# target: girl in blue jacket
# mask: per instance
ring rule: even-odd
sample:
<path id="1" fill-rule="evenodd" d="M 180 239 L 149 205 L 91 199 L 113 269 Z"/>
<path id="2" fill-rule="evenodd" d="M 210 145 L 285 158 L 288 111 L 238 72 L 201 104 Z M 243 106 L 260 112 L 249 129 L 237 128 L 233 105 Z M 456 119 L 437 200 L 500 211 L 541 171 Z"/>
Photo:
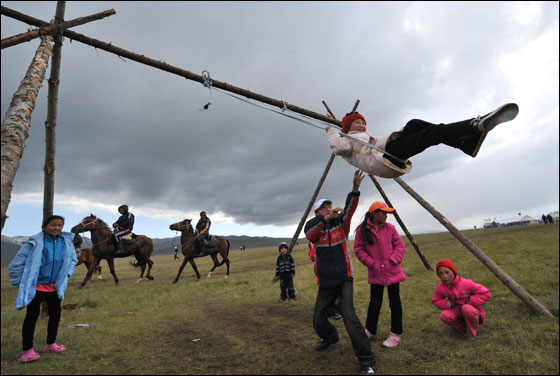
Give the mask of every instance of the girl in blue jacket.
<path id="1" fill-rule="evenodd" d="M 55 344 L 61 313 L 61 302 L 70 277 L 73 273 L 77 260 L 73 244 L 74 233 L 62 232 L 64 224 L 64 218 L 56 214 L 45 219 L 42 225 L 42 232 L 30 237 L 23 245 L 9 265 L 9 271 L 10 283 L 19 288 L 16 303 L 17 310 L 27 307 L 26 316 L 23 323 L 22 336 L 23 353 L 19 360 L 23 362 L 27 362 L 39 359 L 40 355 L 33 350 L 33 340 L 36 323 L 40 313 L 40 306 L 43 299 L 47 301 L 49 316 L 46 346 L 43 351 L 57 353 L 67 350 L 64 346 Z"/>

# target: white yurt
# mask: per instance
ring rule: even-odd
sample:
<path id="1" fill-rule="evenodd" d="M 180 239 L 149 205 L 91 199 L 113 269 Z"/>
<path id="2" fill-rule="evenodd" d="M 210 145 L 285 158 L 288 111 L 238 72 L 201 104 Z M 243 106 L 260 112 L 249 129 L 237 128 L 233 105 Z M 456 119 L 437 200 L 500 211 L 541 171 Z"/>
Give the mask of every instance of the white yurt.
<path id="1" fill-rule="evenodd" d="M 559 211 L 554 211 L 556 212 L 551 212 L 547 214 L 550 215 L 553 219 L 554 222 L 559 222 L 560 220 L 559 215 Z"/>
<path id="2" fill-rule="evenodd" d="M 538 224 L 539 222 L 538 220 L 530 216 L 526 215 L 519 220 L 519 222 L 521 222 L 529 224 Z"/>

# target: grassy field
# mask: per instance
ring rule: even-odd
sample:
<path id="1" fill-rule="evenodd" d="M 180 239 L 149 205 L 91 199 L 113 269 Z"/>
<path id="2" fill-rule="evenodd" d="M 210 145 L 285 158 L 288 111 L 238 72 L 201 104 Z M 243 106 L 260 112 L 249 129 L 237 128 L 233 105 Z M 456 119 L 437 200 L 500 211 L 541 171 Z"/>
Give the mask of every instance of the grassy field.
<path id="1" fill-rule="evenodd" d="M 317 290 L 312 264 L 308 259 L 306 246 L 300 245 L 293 252 L 297 267 L 295 282 L 297 302 L 278 302 L 280 285 L 271 283 L 278 253 L 276 247 L 231 252 L 231 278 L 225 279 L 225 266 L 218 268 L 210 279 L 204 276 L 211 266 L 210 258 L 196 259 L 202 278 L 197 282 L 191 267 L 187 265 L 177 285 L 171 283 L 181 263 L 170 256 L 155 256 L 152 270 L 155 280 L 134 284 L 140 271 L 130 265 L 131 258 L 117 260 L 116 268 L 121 284 L 115 287 L 105 261 L 101 262 L 106 281 L 94 280 L 81 290 L 76 289 L 85 275 L 85 267 L 79 266 L 71 279 L 65 297 L 57 342 L 69 348 L 64 354 L 43 354 L 38 361 L 23 365 L 16 360 L 21 353 L 21 329 L 26 310 L 16 311 L 14 305 L 17 289 L 9 284 L 7 268 L 2 268 L 1 373 L 6 374 L 356 374 L 359 368 L 341 319 L 334 322 L 342 336 L 340 342 L 322 353 L 312 350 L 318 338 L 312 329 L 312 314 Z M 555 224 L 464 231 L 468 237 L 531 294 L 555 314 L 554 318 L 538 317 L 449 233 L 418 235 L 416 240 L 432 267 L 442 258 L 452 259 L 461 275 L 484 285 L 492 291 L 492 299 L 485 307 L 487 319 L 475 341 L 468 341 L 455 334 L 439 321 L 439 311 L 431 303 L 431 296 L 439 280 L 433 271 L 427 271 L 409 242 L 403 264 L 407 279 L 400 285 L 404 314 L 404 330 L 401 345 L 394 349 L 384 349 L 381 344 L 389 333 L 390 313 L 386 295 L 381 313 L 377 338 L 372 341 L 372 349 L 376 355 L 379 374 L 559 374 L 559 331 L 558 318 L 559 296 L 559 226 Z M 354 258 L 356 273 L 354 288 L 356 310 L 361 321 L 365 322 L 369 297 L 366 268 Z M 35 334 L 35 350 L 40 351 L 45 345 L 47 317 L 40 317 Z M 68 328 L 75 323 L 89 323 L 91 328 Z"/>

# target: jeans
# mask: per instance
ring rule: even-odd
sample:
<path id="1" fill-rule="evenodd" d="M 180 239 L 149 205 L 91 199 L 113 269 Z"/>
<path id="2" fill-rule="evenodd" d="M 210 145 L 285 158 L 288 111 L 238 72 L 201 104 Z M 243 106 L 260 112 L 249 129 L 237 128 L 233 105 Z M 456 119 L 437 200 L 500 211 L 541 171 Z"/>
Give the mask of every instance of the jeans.
<path id="1" fill-rule="evenodd" d="M 375 335 L 377 332 L 377 328 L 378 320 L 383 300 L 383 294 L 384 286 L 382 285 L 371 284 L 370 293 L 370 300 L 368 309 L 368 313 L 366 321 L 366 328 L 371 334 Z M 391 312 L 391 332 L 399 335 L 403 333 L 402 318 L 402 308 L 399 291 L 400 289 L 398 282 L 387 287 Z"/>
<path id="2" fill-rule="evenodd" d="M 330 323 L 328 319 L 329 312 L 337 296 L 340 295 L 341 301 L 341 308 L 345 327 L 351 340 L 354 352 L 361 366 L 367 366 L 376 367 L 376 361 L 375 356 L 371 349 L 371 344 L 355 312 L 353 304 L 353 284 L 352 280 L 346 280 L 340 287 L 334 288 L 329 288 L 319 287 L 314 311 L 313 324 L 314 329 L 321 338 L 328 341 L 332 344 L 338 342 L 339 338 L 338 332 L 335 326 Z"/>
<path id="3" fill-rule="evenodd" d="M 442 143 L 451 147 L 460 148 L 462 140 L 480 136 L 473 128 L 471 124 L 472 119 L 449 124 L 434 124 L 418 119 L 413 119 L 408 122 L 397 139 L 388 141 L 386 147 L 387 152 L 401 159 L 407 159 L 422 152 L 429 147 Z"/>
<path id="4" fill-rule="evenodd" d="M 46 298 L 49 316 L 47 334 L 47 344 L 51 344 L 55 342 L 61 315 L 61 301 L 56 292 L 48 292 L 36 291 L 36 297 L 29 303 L 23 325 L 22 332 L 22 338 L 23 352 L 33 348 L 33 340 L 35 328 L 40 312 L 41 301 Z"/>

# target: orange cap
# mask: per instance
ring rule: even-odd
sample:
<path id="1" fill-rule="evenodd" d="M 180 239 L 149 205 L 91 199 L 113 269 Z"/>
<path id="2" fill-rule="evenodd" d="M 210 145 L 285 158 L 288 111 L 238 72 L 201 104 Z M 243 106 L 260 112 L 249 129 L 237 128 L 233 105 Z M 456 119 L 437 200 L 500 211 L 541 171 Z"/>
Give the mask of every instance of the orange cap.
<path id="1" fill-rule="evenodd" d="M 368 211 L 369 213 L 373 213 L 376 210 L 381 210 L 390 213 L 392 213 L 396 210 L 393 208 L 389 208 L 384 202 L 380 201 L 376 201 L 369 207 Z"/>

